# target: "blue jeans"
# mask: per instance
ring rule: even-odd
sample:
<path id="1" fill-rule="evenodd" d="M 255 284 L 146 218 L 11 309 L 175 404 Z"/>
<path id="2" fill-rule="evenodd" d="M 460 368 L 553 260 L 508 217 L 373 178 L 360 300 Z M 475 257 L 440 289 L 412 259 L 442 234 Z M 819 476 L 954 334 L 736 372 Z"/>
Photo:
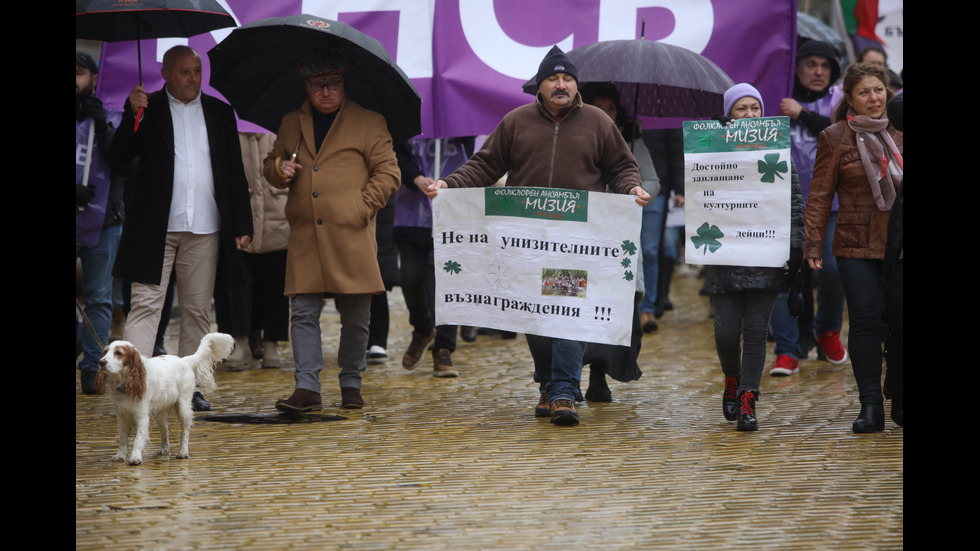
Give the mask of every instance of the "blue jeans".
<path id="1" fill-rule="evenodd" d="M 658 195 L 643 208 L 641 231 L 641 248 L 643 256 L 644 296 L 639 305 L 640 312 L 654 313 L 657 294 L 659 275 L 659 252 L 663 229 L 664 218 L 666 211 L 667 197 L 663 195 Z"/>
<path id="2" fill-rule="evenodd" d="M 81 260 L 83 273 L 83 294 L 85 301 L 85 312 L 103 345 L 108 345 L 107 340 L 112 316 L 113 278 L 111 274 L 122 231 L 122 224 L 103 228 L 98 244 L 91 248 L 81 247 L 77 253 Z M 88 327 L 77 327 L 84 355 L 78 366 L 81 370 L 96 370 L 103 352 Z"/>
<path id="3" fill-rule="evenodd" d="M 668 226 L 664 228 L 662 241 L 663 243 L 663 258 L 677 260 L 679 257 L 679 240 L 684 229 L 684 226 Z"/>
<path id="4" fill-rule="evenodd" d="M 560 399 L 576 401 L 581 401 L 580 383 L 584 356 L 587 344 L 584 342 L 546 337 L 527 334 L 526 339 L 535 365 L 534 376 L 534 381 L 539 383 L 540 392 L 547 393 L 550 403 Z"/>
<path id="5" fill-rule="evenodd" d="M 832 244 L 837 215 L 837 212 L 832 212 L 829 218 L 824 238 L 822 255 L 823 263 L 819 276 L 816 312 L 813 312 L 812 300 L 806 301 L 808 293 L 812 298 L 809 268 L 804 264 L 804 301 L 810 303 L 810 308 L 805 310 L 799 321 L 790 314 L 787 304 L 788 293 L 783 292 L 778 295 L 772 314 L 771 329 L 775 342 L 775 355 L 787 355 L 799 360 L 799 340 L 802 333 L 814 332 L 821 334 L 830 331 L 840 331 L 845 301 L 843 288 L 835 257 L 832 252 Z"/>

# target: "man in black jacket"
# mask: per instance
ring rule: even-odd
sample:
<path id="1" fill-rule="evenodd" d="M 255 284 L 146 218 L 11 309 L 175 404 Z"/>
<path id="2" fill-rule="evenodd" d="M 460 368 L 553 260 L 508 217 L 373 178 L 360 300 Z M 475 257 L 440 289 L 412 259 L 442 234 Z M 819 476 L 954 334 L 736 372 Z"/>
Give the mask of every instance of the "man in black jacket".
<path id="1" fill-rule="evenodd" d="M 210 306 L 219 259 L 227 265 L 231 285 L 241 282 L 241 267 L 235 264 L 234 250 L 247 247 L 252 235 L 251 209 L 234 114 L 228 105 L 201 92 L 202 69 L 199 53 L 186 46 L 175 46 L 164 54 L 162 74 L 167 86 L 148 96 L 140 84 L 130 92 L 121 125 L 113 142 L 113 157 L 122 162 L 138 157 L 140 164 L 113 274 L 133 281 L 131 307 L 123 336 L 145 355 L 151 355 L 171 271 L 175 271 L 181 322 L 178 356 L 191 355 L 210 328 Z M 207 410 L 210 406 L 198 391 L 193 402 L 196 411 Z"/>

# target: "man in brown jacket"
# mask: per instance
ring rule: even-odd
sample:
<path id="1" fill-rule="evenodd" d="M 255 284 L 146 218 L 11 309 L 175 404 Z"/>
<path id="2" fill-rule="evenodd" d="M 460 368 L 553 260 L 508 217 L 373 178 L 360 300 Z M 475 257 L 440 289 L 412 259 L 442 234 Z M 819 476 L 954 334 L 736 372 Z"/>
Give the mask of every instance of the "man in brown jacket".
<path id="1" fill-rule="evenodd" d="M 333 297 L 341 317 L 341 334 L 338 357 L 342 407 L 361 408 L 364 404 L 360 391 L 369 331 L 371 295 L 385 291 L 376 256 L 375 215 L 399 186 L 400 174 L 384 116 L 364 108 L 346 97 L 344 85 L 345 68 L 333 61 L 306 67 L 299 74 L 304 78 L 308 97 L 299 110 L 284 116 L 274 148 L 265 159 L 264 174 L 272 186 L 289 189 L 285 213 L 290 226 L 285 293 L 291 300 L 291 329 L 295 364 L 295 392 L 287 399 L 277 401 L 276 408 L 287 413 L 321 410 L 319 372 L 324 365 L 319 320 L 323 297 Z"/>
<path id="2" fill-rule="evenodd" d="M 610 117 L 596 107 L 584 104 L 578 91 L 577 68 L 556 45 L 541 62 L 536 79 L 538 86 L 537 101 L 509 112 L 486 141 L 482 149 L 452 174 L 427 186 L 424 192 L 433 198 L 441 187 L 483 187 L 491 185 L 509 171 L 507 186 L 553 187 L 600 192 L 610 192 L 635 195 L 637 204 L 645 206 L 651 198 L 642 187 L 637 164 L 621 134 Z M 528 345 L 535 364 L 534 380 L 540 384 L 540 399 L 535 409 L 536 416 L 547 417 L 556 425 L 577 425 L 579 421 L 573 402 L 580 396 L 579 387 L 586 343 L 527 334 Z"/>

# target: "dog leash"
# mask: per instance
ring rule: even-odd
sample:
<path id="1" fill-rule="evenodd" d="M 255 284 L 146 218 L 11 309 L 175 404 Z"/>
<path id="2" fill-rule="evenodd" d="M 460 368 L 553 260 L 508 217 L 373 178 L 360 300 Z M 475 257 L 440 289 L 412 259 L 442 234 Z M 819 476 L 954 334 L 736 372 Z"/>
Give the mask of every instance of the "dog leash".
<path id="1" fill-rule="evenodd" d="M 100 350 L 104 349 L 105 347 L 95 330 L 94 327 L 85 313 L 83 308 L 76 297 L 76 307 L 95 340 L 96 344 L 98 344 Z"/>

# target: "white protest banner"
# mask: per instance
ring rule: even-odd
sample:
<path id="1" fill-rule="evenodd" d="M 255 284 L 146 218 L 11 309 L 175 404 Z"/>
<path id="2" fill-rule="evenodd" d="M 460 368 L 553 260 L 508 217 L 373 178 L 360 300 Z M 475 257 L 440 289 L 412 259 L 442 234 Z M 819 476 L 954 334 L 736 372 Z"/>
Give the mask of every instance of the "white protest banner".
<path id="1" fill-rule="evenodd" d="M 789 119 L 785 116 L 734 120 L 726 127 L 715 121 L 684 121 L 686 248 L 686 262 L 692 264 L 746 266 L 781 267 L 788 258 L 790 247 L 791 171 Z"/>
<path id="2" fill-rule="evenodd" d="M 573 340 L 628 346 L 631 335 L 636 272 L 639 267 L 639 243 L 642 209 L 631 196 L 553 188 L 495 187 L 470 189 L 441 189 L 432 204 L 437 323 L 471 325 Z"/>

